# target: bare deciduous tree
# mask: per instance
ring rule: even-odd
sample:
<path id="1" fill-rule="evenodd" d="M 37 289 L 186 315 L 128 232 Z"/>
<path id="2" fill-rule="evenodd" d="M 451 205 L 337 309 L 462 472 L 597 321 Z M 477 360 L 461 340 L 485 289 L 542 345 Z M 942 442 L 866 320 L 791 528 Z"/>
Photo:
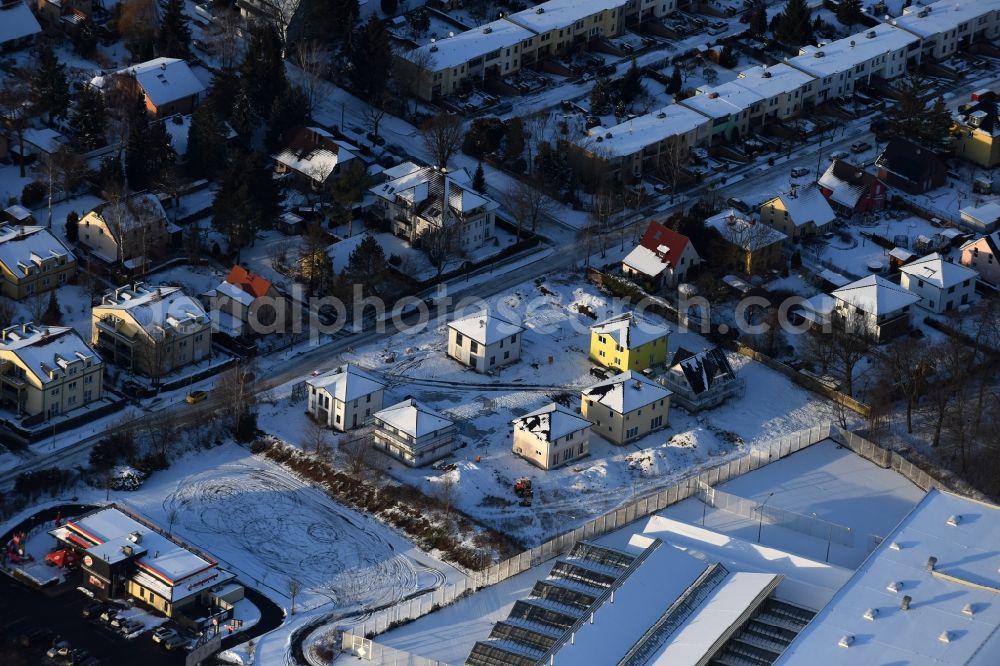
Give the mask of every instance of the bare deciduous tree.
<path id="1" fill-rule="evenodd" d="M 658 154 L 655 162 L 654 171 L 656 175 L 670 183 L 671 187 L 670 194 L 670 203 L 674 202 L 679 178 L 687 161 L 688 149 L 682 138 L 674 137 Z"/>
<path id="2" fill-rule="evenodd" d="M 25 178 L 24 141 L 24 132 L 27 128 L 31 115 L 30 103 L 31 99 L 30 88 L 25 82 L 14 78 L 7 78 L 0 90 L 0 113 L 8 129 L 16 138 L 18 144 L 19 160 L 19 173 L 21 178 Z"/>
<path id="3" fill-rule="evenodd" d="M 310 416 L 307 420 L 303 434 L 303 446 L 304 450 L 310 451 L 318 458 L 325 461 L 329 456 L 329 433 L 326 427 L 320 421 Z"/>
<path id="4" fill-rule="evenodd" d="M 295 602 L 302 589 L 302 583 L 293 577 L 290 577 L 287 582 L 287 590 L 291 604 L 290 612 L 293 616 L 296 611 Z"/>
<path id="5" fill-rule="evenodd" d="M 926 386 L 926 378 L 931 366 L 931 360 L 926 353 L 927 349 L 925 343 L 909 337 L 903 337 L 883 347 L 878 354 L 878 366 L 880 375 L 886 379 L 889 386 L 899 391 L 906 403 L 906 425 L 908 434 L 913 432 L 912 413 Z"/>
<path id="6" fill-rule="evenodd" d="M 460 116 L 440 112 L 426 121 L 421 127 L 421 133 L 424 144 L 436 166 L 440 168 L 446 168 L 450 159 L 458 150 L 461 145 L 463 137 L 462 132 L 462 122 Z"/>
<path id="7" fill-rule="evenodd" d="M 310 114 L 314 111 L 316 102 L 326 91 L 329 85 L 324 77 L 328 69 L 327 63 L 329 56 L 322 44 L 317 40 L 300 40 L 294 44 L 293 53 L 293 58 L 302 73 L 302 85 L 306 95 Z"/>
<path id="8" fill-rule="evenodd" d="M 511 178 L 503 199 L 504 206 L 514 219 L 517 227 L 517 241 L 520 241 L 523 228 L 528 226 L 533 232 L 537 231 L 538 222 L 555 208 L 554 202 L 538 189 L 530 184 L 515 178 Z"/>
<path id="9" fill-rule="evenodd" d="M 440 225 L 426 227 L 417 238 L 417 243 L 429 261 L 436 271 L 436 278 L 440 278 L 449 262 L 463 258 L 466 254 L 459 240 L 461 232 L 461 223 L 457 221 L 449 223 L 448 219 L 443 219 Z"/>

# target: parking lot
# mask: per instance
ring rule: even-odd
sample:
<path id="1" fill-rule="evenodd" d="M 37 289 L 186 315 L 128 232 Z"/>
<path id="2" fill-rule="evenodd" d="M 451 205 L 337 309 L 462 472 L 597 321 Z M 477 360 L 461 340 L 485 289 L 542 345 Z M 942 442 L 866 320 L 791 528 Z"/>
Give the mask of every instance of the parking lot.
<path id="1" fill-rule="evenodd" d="M 28 588 L 4 576 L 0 576 L 0 598 L 4 599 L 0 611 L 0 664 L 7 666 L 31 666 L 50 663 L 70 663 L 66 661 L 51 661 L 44 655 L 55 639 L 68 641 L 73 648 L 83 648 L 103 666 L 116 666 L 124 664 L 142 664 L 146 666 L 172 666 L 184 663 L 184 652 L 168 653 L 150 639 L 150 632 L 145 632 L 129 640 L 117 634 L 107 624 L 82 618 L 81 610 L 93 601 L 75 589 L 74 582 L 40 591 Z M 52 635 L 41 636 L 26 647 L 21 644 L 24 637 L 39 631 L 50 630 Z"/>

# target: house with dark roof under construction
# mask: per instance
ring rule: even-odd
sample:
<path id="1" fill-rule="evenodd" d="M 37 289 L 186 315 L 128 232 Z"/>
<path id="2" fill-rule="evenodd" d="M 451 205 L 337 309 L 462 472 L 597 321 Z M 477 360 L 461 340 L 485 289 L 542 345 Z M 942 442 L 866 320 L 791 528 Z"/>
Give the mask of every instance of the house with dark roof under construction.
<path id="1" fill-rule="evenodd" d="M 657 380 L 673 392 L 673 400 L 691 413 L 717 406 L 741 390 L 742 385 L 723 350 L 717 347 L 695 353 L 680 347 L 675 353 L 667 372 Z"/>

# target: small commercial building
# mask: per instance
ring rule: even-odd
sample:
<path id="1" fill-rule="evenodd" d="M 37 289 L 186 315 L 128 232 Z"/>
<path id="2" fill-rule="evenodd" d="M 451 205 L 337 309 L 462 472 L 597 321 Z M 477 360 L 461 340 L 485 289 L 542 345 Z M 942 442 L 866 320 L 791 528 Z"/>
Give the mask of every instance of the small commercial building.
<path id="1" fill-rule="evenodd" d="M 586 456 L 589 452 L 590 421 L 560 405 L 553 403 L 514 420 L 512 448 L 513 453 L 546 470 L 555 468 Z"/>
<path id="2" fill-rule="evenodd" d="M 634 312 L 626 312 L 591 326 L 590 359 L 599 365 L 621 371 L 641 371 L 666 362 L 668 337 L 671 331 L 669 327 L 655 322 Z"/>
<path id="3" fill-rule="evenodd" d="M 457 429 L 454 423 L 428 407 L 413 399 L 408 399 L 373 414 L 373 443 L 375 448 L 384 452 L 411 467 L 419 467 L 433 462 L 450 454 L 457 444 Z"/>
<path id="4" fill-rule="evenodd" d="M 447 350 L 448 356 L 478 372 L 485 373 L 505 365 L 516 362 L 520 358 L 523 327 L 487 312 L 451 321 L 448 325 L 448 341 Z"/>
<path id="5" fill-rule="evenodd" d="M 313 378 L 306 380 L 308 388 L 308 413 L 321 424 L 339 431 L 346 431 L 366 424 L 374 413 L 382 409 L 383 397 L 385 385 L 366 372 L 350 365 Z"/>
<path id="6" fill-rule="evenodd" d="M 49 532 L 62 546 L 78 551 L 82 557 L 83 585 L 101 600 L 129 597 L 171 618 L 177 619 L 197 609 L 197 617 L 214 617 L 221 620 L 231 616 L 232 605 L 243 597 L 243 587 L 232 584 L 236 576 L 218 566 L 217 561 L 208 555 L 184 543 L 142 518 L 114 505 L 97 509 Z"/>
<path id="7" fill-rule="evenodd" d="M 584 389 L 581 399 L 581 411 L 584 417 L 593 423 L 593 432 L 616 444 L 621 445 L 668 426 L 671 391 L 638 372 L 628 371 Z"/>
<path id="8" fill-rule="evenodd" d="M 919 306 L 936 314 L 940 314 L 969 303 L 973 300 L 978 273 L 971 268 L 947 261 L 938 253 L 933 253 L 900 268 L 902 287 L 920 297 Z"/>

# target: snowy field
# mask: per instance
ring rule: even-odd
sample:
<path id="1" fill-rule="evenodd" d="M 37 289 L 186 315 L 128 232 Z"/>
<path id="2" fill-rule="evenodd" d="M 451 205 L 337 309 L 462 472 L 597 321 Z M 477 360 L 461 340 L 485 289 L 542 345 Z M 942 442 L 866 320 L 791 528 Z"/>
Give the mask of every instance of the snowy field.
<path id="1" fill-rule="evenodd" d="M 296 608 L 304 611 L 322 607 L 325 612 L 348 611 L 389 603 L 462 576 L 456 570 L 421 553 L 393 531 L 367 517 L 339 505 L 317 489 L 309 487 L 280 467 L 231 444 L 182 459 L 169 470 L 156 474 L 136 493 L 112 493 L 111 499 L 132 508 L 165 527 L 172 523 L 175 534 L 211 554 L 249 586 L 256 587 L 285 607 L 290 607 L 288 581 L 295 578 L 303 588 L 296 598 Z"/>
<path id="2" fill-rule="evenodd" d="M 598 321 L 625 309 L 591 285 L 563 275 L 539 283 L 525 283 L 489 300 L 490 307 L 528 326 L 522 340 L 522 359 L 493 376 L 475 373 L 445 356 L 446 326 L 441 322 L 418 334 L 401 334 L 342 355 L 316 369 L 326 371 L 347 361 L 368 369 L 387 383 L 386 406 L 412 395 L 456 421 L 463 444 L 445 463 L 454 463 L 454 470 L 412 469 L 388 461 L 388 474 L 434 495 L 447 476 L 457 483 L 457 506 L 482 522 L 533 545 L 619 505 L 633 494 L 664 485 L 694 469 L 742 454 L 751 443 L 774 439 L 830 418 L 826 403 L 764 367 L 739 356 L 730 357 L 747 390 L 718 409 L 691 416 L 675 405 L 671 410 L 669 427 L 621 448 L 593 435 L 588 459 L 545 473 L 511 453 L 511 420 L 558 398 L 578 411 L 581 390 L 597 381 L 589 374 L 589 327 L 595 321 L 579 311 L 590 307 Z M 289 395 L 275 391 L 276 402 L 263 408 L 261 427 L 291 443 L 306 441 L 307 423 L 303 403 L 291 404 Z M 711 345 L 697 334 L 674 332 L 668 341 L 671 353 L 681 346 L 696 351 Z M 535 498 L 531 508 L 517 505 L 512 483 L 523 475 L 533 480 Z M 755 398 L 760 394 L 774 397 L 765 403 Z"/>

